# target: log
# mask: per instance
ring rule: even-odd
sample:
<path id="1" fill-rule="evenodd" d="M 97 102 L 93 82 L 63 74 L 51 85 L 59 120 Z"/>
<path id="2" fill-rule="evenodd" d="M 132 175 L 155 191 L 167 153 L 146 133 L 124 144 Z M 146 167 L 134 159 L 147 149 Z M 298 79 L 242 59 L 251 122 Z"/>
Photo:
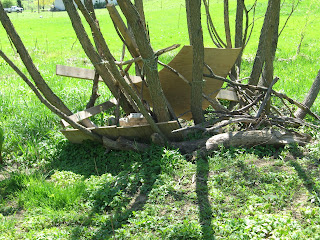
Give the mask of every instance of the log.
<path id="1" fill-rule="evenodd" d="M 122 137 L 120 137 L 115 141 L 106 137 L 103 137 L 103 144 L 107 149 L 114 150 L 128 151 L 143 152 L 147 150 L 150 146 L 150 145 L 142 143 L 137 143 L 139 142 L 129 140 Z"/>
<path id="2" fill-rule="evenodd" d="M 296 143 L 300 145 L 304 145 L 312 140 L 309 135 L 304 135 L 293 132 L 285 131 L 279 131 L 271 129 L 266 129 L 264 130 L 257 130 L 247 131 L 231 132 L 215 135 L 207 140 L 205 145 L 200 151 L 203 153 L 207 153 L 219 149 L 219 146 L 222 145 L 225 147 L 237 147 L 241 146 L 246 147 L 252 147 L 260 145 L 270 145 L 281 146 L 292 143 Z"/>
<path id="3" fill-rule="evenodd" d="M 171 147 L 178 148 L 182 153 L 187 154 L 197 151 L 197 153 L 192 155 L 205 156 L 209 154 L 213 151 L 218 150 L 220 146 L 229 147 L 252 147 L 260 145 L 266 145 L 283 146 L 292 143 L 296 143 L 300 145 L 304 145 L 311 141 L 311 136 L 287 131 L 279 131 L 272 129 L 267 129 L 263 130 L 253 130 L 249 131 L 229 132 L 216 135 L 212 137 L 198 140 L 179 142 L 171 142 L 170 145 Z"/>

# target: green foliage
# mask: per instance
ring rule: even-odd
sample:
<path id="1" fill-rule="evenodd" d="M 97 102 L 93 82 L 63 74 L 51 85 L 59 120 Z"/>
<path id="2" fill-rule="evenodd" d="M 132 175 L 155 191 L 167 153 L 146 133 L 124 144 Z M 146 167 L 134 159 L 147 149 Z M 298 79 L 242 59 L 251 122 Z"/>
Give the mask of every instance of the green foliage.
<path id="1" fill-rule="evenodd" d="M 50 208 L 54 210 L 63 209 L 74 209 L 74 207 L 78 205 L 85 192 L 85 185 L 80 181 L 76 180 L 72 178 L 74 180 L 73 184 L 66 184 L 66 180 L 56 176 L 61 173 L 54 173 L 54 181 L 46 181 L 42 175 L 35 175 L 26 177 L 23 182 L 24 190 L 18 193 L 19 204 L 27 209 L 40 207 L 41 208 Z M 62 174 L 64 177 L 65 175 L 63 172 Z"/>
<path id="2" fill-rule="evenodd" d="M 3 0 L 2 3 L 3 7 L 5 8 L 9 8 L 14 5 L 12 0 Z"/>
<path id="3" fill-rule="evenodd" d="M 200 225 L 196 222 L 192 221 L 192 222 L 187 221 L 189 220 L 185 220 L 181 223 L 176 224 L 172 227 L 171 231 L 166 232 L 166 236 L 165 237 L 166 239 L 179 240 L 195 240 L 200 239 L 202 238 L 202 234 Z"/>

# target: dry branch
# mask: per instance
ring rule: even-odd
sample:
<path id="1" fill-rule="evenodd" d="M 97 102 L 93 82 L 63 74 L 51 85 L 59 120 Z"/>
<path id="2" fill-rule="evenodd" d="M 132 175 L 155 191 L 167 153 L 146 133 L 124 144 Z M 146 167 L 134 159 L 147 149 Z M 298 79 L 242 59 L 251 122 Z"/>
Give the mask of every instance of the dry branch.
<path id="1" fill-rule="evenodd" d="M 142 57 L 140 56 L 126 61 L 115 61 L 115 63 L 119 66 L 127 65 L 130 64 L 135 63 L 141 61 L 142 61 Z M 173 50 L 181 46 L 179 45 L 181 44 L 175 44 L 171 46 L 163 49 L 158 50 L 155 52 L 155 56 L 159 56 L 165 53 Z"/>
<path id="2" fill-rule="evenodd" d="M 205 65 L 210 72 L 210 74 L 204 74 L 203 73 L 204 77 L 212 78 L 223 81 L 231 85 L 231 86 L 235 86 L 256 91 L 267 91 L 268 89 L 267 87 L 259 86 L 258 86 L 236 82 L 230 80 L 222 77 L 221 76 L 217 76 L 207 64 L 205 64 Z M 309 107 L 302 103 L 300 103 L 287 96 L 286 94 L 278 92 L 272 89 L 271 93 L 278 97 L 278 98 L 287 100 L 290 103 L 296 106 L 306 112 L 306 113 L 320 121 L 320 117 L 316 114 L 311 111 Z"/>
<path id="3" fill-rule="evenodd" d="M 223 145 L 225 147 L 236 147 L 240 146 L 247 147 L 251 147 L 261 145 L 269 145 L 282 146 L 286 144 L 295 143 L 300 145 L 304 145 L 309 142 L 310 142 L 311 138 L 309 135 L 304 135 L 290 132 L 286 131 L 279 131 L 271 129 L 267 129 L 265 130 L 254 130 L 250 131 L 230 132 L 216 135 L 207 140 L 206 145 L 199 151 L 206 153 L 219 149 L 219 146 Z"/>

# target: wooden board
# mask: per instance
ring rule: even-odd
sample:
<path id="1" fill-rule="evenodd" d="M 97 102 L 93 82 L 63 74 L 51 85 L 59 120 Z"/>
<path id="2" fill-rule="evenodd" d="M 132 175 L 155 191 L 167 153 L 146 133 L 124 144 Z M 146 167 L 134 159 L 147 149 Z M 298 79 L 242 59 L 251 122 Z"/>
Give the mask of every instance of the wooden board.
<path id="1" fill-rule="evenodd" d="M 92 80 L 94 79 L 95 71 L 96 70 L 82 68 L 66 66 L 62 65 L 56 65 L 56 75 L 61 76 L 77 78 L 81 79 Z M 142 81 L 140 76 L 130 76 L 131 81 L 135 84 L 135 83 L 139 83 Z M 126 81 L 130 84 L 131 84 L 129 80 L 125 77 Z M 99 81 L 103 81 L 103 80 L 100 75 L 99 80 Z"/>
<path id="2" fill-rule="evenodd" d="M 70 77 L 83 79 L 92 80 L 94 79 L 95 71 L 96 70 L 82 68 L 66 66 L 62 65 L 56 65 L 56 75 Z M 101 77 L 99 77 L 99 81 L 103 81 Z"/>
<path id="3" fill-rule="evenodd" d="M 239 100 L 237 95 L 235 91 L 223 89 L 222 89 L 218 92 L 218 96 L 217 94 L 216 98 L 223 100 L 233 101 L 238 102 Z"/>
<path id="4" fill-rule="evenodd" d="M 177 116 L 184 115 L 180 117 L 189 121 L 192 117 L 190 110 L 191 102 L 191 89 L 189 85 L 167 68 L 163 68 L 159 73 L 160 82 L 165 95 L 167 98 Z M 226 77 L 234 64 L 241 50 L 241 49 L 206 48 L 205 48 L 205 63 L 209 65 L 217 76 Z M 190 82 L 192 81 L 192 68 L 193 54 L 191 46 L 184 46 L 168 65 L 177 70 L 181 74 Z M 68 76 L 86 79 L 93 79 L 94 75 L 94 70 L 84 69 L 57 65 L 57 75 Z M 222 87 L 223 83 L 222 81 L 209 78 L 205 78 L 204 93 L 212 98 L 217 96 L 221 87 Z M 230 93 L 224 93 L 219 94 L 220 99 L 237 100 L 236 96 Z M 142 82 L 140 77 L 135 76 L 130 77 L 132 81 L 138 88 L 141 91 Z M 147 87 L 144 87 L 143 98 L 152 106 L 152 102 Z M 205 110 L 210 104 L 208 101 L 204 100 L 202 106 Z M 205 74 L 210 72 L 204 67 Z"/>
<path id="5" fill-rule="evenodd" d="M 191 89 L 189 85 L 167 68 L 163 68 L 159 73 L 160 82 L 165 95 L 170 103 L 176 115 L 178 116 L 190 110 L 191 102 Z M 209 65 L 217 76 L 226 77 L 234 64 L 241 50 L 242 49 L 205 48 L 205 63 Z M 193 52 L 191 46 L 184 46 L 180 51 L 168 65 L 175 69 L 181 74 L 190 82 L 192 81 L 192 70 Z M 207 95 L 212 93 L 211 98 L 216 97 L 224 82 L 209 78 L 205 78 L 204 93 Z M 148 91 L 144 91 L 143 98 L 151 104 L 151 98 Z M 191 112 L 189 112 L 180 117 L 189 121 L 192 117 Z M 204 100 L 202 106 L 205 110 L 210 104 L 209 102 Z M 208 70 L 204 68 L 204 72 L 209 74 Z M 141 88 L 141 83 L 137 83 L 136 85 Z M 144 89 L 148 89 L 145 86 Z"/>
<path id="6" fill-rule="evenodd" d="M 107 137 L 114 140 L 121 136 L 131 140 L 138 140 L 148 142 L 150 141 L 150 136 L 154 133 L 150 126 L 151 125 L 141 125 L 143 126 L 120 127 L 112 126 L 108 126 L 96 128 L 87 128 L 96 133 Z M 171 140 L 181 140 L 182 136 L 180 132 L 175 134 L 171 133 L 174 130 L 180 128 L 176 121 L 171 121 L 169 122 L 161 123 L 157 123 L 158 126 L 163 133 Z M 65 129 L 61 131 L 63 134 L 70 142 L 75 143 L 81 143 L 85 140 L 94 140 L 89 137 L 80 131 L 76 129 Z"/>
<path id="7" fill-rule="evenodd" d="M 117 100 L 114 98 L 106 102 L 101 104 L 79 112 L 70 116 L 69 116 L 73 121 L 78 122 L 93 116 L 109 109 L 117 104 Z M 71 125 L 70 124 L 66 122 L 66 121 L 62 119 L 61 122 L 64 128 L 65 128 Z"/>

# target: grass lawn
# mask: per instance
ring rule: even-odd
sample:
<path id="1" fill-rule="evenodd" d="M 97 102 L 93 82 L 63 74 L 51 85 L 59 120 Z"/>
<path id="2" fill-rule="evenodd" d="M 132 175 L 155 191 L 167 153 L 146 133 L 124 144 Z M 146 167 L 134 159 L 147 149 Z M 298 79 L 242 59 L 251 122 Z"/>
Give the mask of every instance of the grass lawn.
<path id="1" fill-rule="evenodd" d="M 122 152 L 106 152 L 104 148 L 90 142 L 80 145 L 70 144 L 60 133 L 59 119 L 44 107 L 17 75 L 0 58 L 0 127 L 4 130 L 3 156 L 5 164 L 0 167 L 0 239 L 267 239 L 320 239 L 320 166 L 319 133 L 309 129 L 303 129 L 313 135 L 315 142 L 305 147 L 291 145 L 281 148 L 265 147 L 220 149 L 205 159 L 188 160 L 176 150 L 154 146 L 144 153 Z M 27 11 L 21 14 L 13 13 L 9 15 L 30 53 L 36 65 L 50 86 L 73 112 L 84 109 L 91 93 L 91 83 L 87 81 L 56 76 L 55 69 L 56 64 L 92 68 L 75 36 L 66 12 L 53 12 L 32 13 Z M 275 61 L 275 73 L 280 79 L 276 86 L 277 90 L 285 92 L 288 96 L 301 101 L 309 89 L 320 68 L 320 34 L 317 30 L 320 26 L 319 14 L 320 4 L 317 0 L 302 0 L 281 35 Z M 145 2 L 146 16 L 154 49 L 160 49 L 177 43 L 188 44 L 184 1 L 150 0 Z M 257 5 L 255 29 L 244 53 L 242 77 L 249 76 L 258 42 L 259 33 L 267 0 L 259 0 Z M 116 59 L 121 55 L 122 44 L 116 33 L 106 10 L 101 8 L 97 13 L 103 33 Z M 18 66 L 22 64 L 10 44 L 4 30 L 0 26 L 0 48 L 13 59 Z M 222 2 L 214 0 L 210 5 L 218 31 L 222 32 Z M 292 1 L 286 0 L 282 7 L 281 27 L 290 11 Z M 111 98 L 109 90 L 101 84 L 99 103 Z M 203 15 L 204 23 L 205 45 L 213 48 L 205 26 L 205 15 Z M 169 62 L 178 50 L 161 56 L 162 61 Z M 311 109 L 320 115 L 320 102 L 319 97 Z M 300 54 L 295 57 L 302 33 L 304 37 Z M 235 15 L 235 0 L 230 2 L 231 16 Z M 105 115 L 94 120 L 103 123 Z"/>

